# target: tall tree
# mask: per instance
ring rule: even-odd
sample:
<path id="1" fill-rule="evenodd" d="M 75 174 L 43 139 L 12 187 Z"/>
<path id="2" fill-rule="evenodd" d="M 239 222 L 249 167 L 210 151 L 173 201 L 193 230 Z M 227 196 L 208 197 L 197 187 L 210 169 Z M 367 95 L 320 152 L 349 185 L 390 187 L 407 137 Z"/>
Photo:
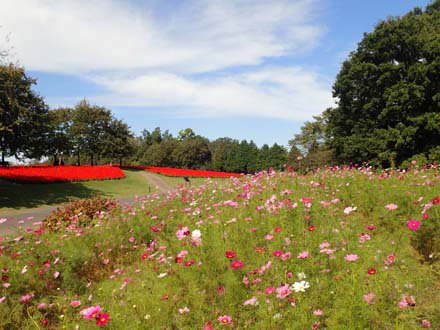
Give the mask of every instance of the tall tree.
<path id="1" fill-rule="evenodd" d="M 34 158 L 39 156 L 44 153 L 44 140 L 48 132 L 48 107 L 40 96 L 32 90 L 32 86 L 37 82 L 35 80 L 27 76 L 23 68 L 11 64 L 7 65 L 0 65 L 0 148 L 2 155 L 2 164 L 6 156 L 25 157 Z"/>
<path id="2" fill-rule="evenodd" d="M 206 168 L 211 160 L 211 153 L 208 146 L 208 140 L 200 136 L 195 136 L 193 137 L 188 137 L 183 140 L 179 141 L 177 148 L 173 152 L 173 158 L 176 164 L 184 168 L 194 169 L 201 168 Z"/>
<path id="3" fill-rule="evenodd" d="M 122 166 L 123 159 L 132 155 L 134 151 L 134 137 L 127 124 L 120 120 L 113 119 L 109 124 L 106 130 L 105 134 L 103 138 L 103 142 L 102 155 L 111 159 L 112 160 L 116 159 Z"/>
<path id="4" fill-rule="evenodd" d="M 440 142 L 440 0 L 436 0 L 424 10 L 417 8 L 402 17 L 392 17 L 379 23 L 372 33 L 366 33 L 356 49 L 344 63 L 334 85 L 334 96 L 339 99 L 337 107 L 328 110 L 328 131 L 329 143 L 337 160 L 343 162 L 349 161 L 358 162 L 373 160 L 376 164 L 387 166 L 400 163 L 416 154 L 429 154 Z"/>
<path id="5" fill-rule="evenodd" d="M 85 99 L 76 105 L 72 117 L 71 133 L 78 158 L 78 166 L 79 164 L 80 154 L 83 153 L 90 156 L 90 160 L 91 166 L 95 164 L 96 156 L 102 155 L 105 147 L 106 137 L 112 118 L 111 111 L 102 107 L 90 105 Z"/>
<path id="6" fill-rule="evenodd" d="M 45 148 L 46 152 L 46 156 L 53 156 L 53 165 L 60 165 L 63 161 L 63 156 L 69 157 L 73 151 L 73 146 L 72 142 L 71 137 L 69 133 L 72 123 L 72 109 L 68 108 L 60 108 L 53 110 L 49 111 L 49 121 L 50 129 L 46 137 L 46 146 Z"/>

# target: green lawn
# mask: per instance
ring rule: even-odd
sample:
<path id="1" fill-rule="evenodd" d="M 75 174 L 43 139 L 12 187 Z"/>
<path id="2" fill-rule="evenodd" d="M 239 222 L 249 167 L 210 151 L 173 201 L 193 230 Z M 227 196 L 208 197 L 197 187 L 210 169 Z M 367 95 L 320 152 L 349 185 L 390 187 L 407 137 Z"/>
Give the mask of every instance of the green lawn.
<path id="1" fill-rule="evenodd" d="M 126 178 L 119 180 L 89 181 L 85 182 L 64 183 L 42 184 L 23 184 L 0 180 L 0 213 L 29 208 L 34 208 L 38 207 L 63 203 L 75 198 L 86 198 L 98 195 L 110 197 L 126 197 L 138 195 L 145 195 L 156 189 L 149 185 L 146 179 L 137 171 L 129 171 L 125 170 Z"/>
<path id="2" fill-rule="evenodd" d="M 187 183 L 183 178 L 184 177 L 173 177 L 162 175 L 160 175 L 160 178 L 171 186 L 173 187 L 177 187 L 182 185 L 189 186 L 199 186 L 204 184 L 207 182 L 207 178 L 199 177 L 201 178 L 193 177 L 189 178 L 190 182 L 190 184 Z M 221 184 L 225 182 L 229 182 L 229 178 L 214 178 L 210 181 L 217 182 L 219 183 L 217 184 Z"/>

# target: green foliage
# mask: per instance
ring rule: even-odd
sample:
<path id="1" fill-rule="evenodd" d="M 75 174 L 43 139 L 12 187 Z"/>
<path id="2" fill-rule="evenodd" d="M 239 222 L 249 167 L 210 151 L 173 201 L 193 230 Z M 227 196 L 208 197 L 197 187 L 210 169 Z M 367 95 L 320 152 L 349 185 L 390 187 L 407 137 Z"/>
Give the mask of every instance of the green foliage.
<path id="1" fill-rule="evenodd" d="M 372 33 L 366 33 L 356 49 L 344 63 L 334 85 L 334 96 L 338 98 L 338 107 L 327 110 L 328 124 L 327 136 L 335 159 L 340 162 L 356 162 L 371 161 L 376 164 L 384 166 L 398 165 L 415 154 L 424 154 L 429 158 L 429 151 L 439 145 L 440 137 L 440 60 L 440 13 L 437 0 L 424 11 L 416 9 L 401 17 L 393 17 L 379 23 Z"/>
<path id="2" fill-rule="evenodd" d="M 112 211 L 117 205 L 114 200 L 97 196 L 89 199 L 84 199 L 73 201 L 58 208 L 49 215 L 43 222 L 44 227 L 52 231 L 64 231 L 66 227 L 73 225 L 80 227 L 88 227 L 102 212 L 106 213 Z"/>
<path id="3" fill-rule="evenodd" d="M 32 86 L 37 82 L 35 80 L 27 76 L 23 68 L 11 64 L 7 65 L 0 65 L 0 150 L 2 157 L 13 156 L 18 157 L 23 156 L 32 158 L 41 156 L 44 152 L 42 148 L 45 140 L 45 136 L 48 131 L 48 108 L 43 99 L 32 90 Z"/>
<path id="4" fill-rule="evenodd" d="M 105 147 L 108 128 L 112 119 L 111 112 L 103 107 L 95 106 L 90 105 L 85 99 L 77 104 L 73 112 L 72 119 L 72 125 L 70 129 L 70 133 L 77 153 L 84 153 L 90 156 L 90 162 L 92 166 L 94 163 L 94 158 L 95 154 L 101 154 Z"/>

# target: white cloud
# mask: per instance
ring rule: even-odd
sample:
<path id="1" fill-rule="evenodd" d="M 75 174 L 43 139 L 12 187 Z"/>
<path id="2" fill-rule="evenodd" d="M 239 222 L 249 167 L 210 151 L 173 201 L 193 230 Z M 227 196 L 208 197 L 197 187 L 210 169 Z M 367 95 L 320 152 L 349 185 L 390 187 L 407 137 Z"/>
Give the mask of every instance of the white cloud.
<path id="1" fill-rule="evenodd" d="M 265 58 L 302 51 L 313 46 L 320 35 L 322 29 L 311 21 L 314 0 L 238 1 L 187 1 L 174 8 L 163 10 L 154 1 L 147 1 L 143 7 L 131 5 L 128 1 L 80 0 L 1 0 L 0 5 L 0 21 L 6 31 L 11 32 L 11 40 L 18 58 L 27 69 L 74 73 L 101 70 L 158 69 L 176 72 L 205 72 L 232 66 L 259 63 Z"/>
<path id="2" fill-rule="evenodd" d="M 91 78 L 95 82 L 106 87 L 111 91 L 111 95 L 92 98 L 92 101 L 110 106 L 145 106 L 157 108 L 170 108 L 179 109 L 173 115 L 214 117 L 229 116 L 248 116 L 269 117 L 298 120 L 306 120 L 318 114 L 333 104 L 328 83 L 316 74 L 307 72 L 300 68 L 290 67 L 284 68 L 263 68 L 250 73 L 234 74 L 214 78 L 192 79 L 176 75 L 162 73 L 142 75 L 132 79 L 120 78 L 113 76 L 104 77 L 100 76 Z"/>
<path id="3" fill-rule="evenodd" d="M 205 0 L 171 1 L 150 0 L 141 5 L 126 1 L 106 0 L 0 0 L 0 22 L 5 32 L 10 32 L 10 38 L 17 58 L 27 69 L 80 75 L 108 88 L 110 94 L 92 98 L 96 101 L 108 106 L 153 106 L 168 112 L 172 107 L 179 115 L 194 116 L 262 116 L 303 120 L 321 112 L 332 103 L 329 84 L 316 74 L 295 65 L 268 67 L 271 59 L 285 55 L 292 56 L 309 50 L 316 46 L 323 31 L 316 18 L 319 9 L 317 0 Z M 235 72 L 238 66 L 243 73 L 224 73 Z M 193 78 L 201 73 L 203 78 Z"/>

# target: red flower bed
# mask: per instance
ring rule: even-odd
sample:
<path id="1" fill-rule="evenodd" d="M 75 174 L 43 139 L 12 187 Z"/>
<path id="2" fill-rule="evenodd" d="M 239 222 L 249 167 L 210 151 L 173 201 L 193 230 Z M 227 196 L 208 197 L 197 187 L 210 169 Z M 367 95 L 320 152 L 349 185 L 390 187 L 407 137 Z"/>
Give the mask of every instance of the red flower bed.
<path id="1" fill-rule="evenodd" d="M 223 172 L 202 170 L 198 170 L 184 169 L 163 167 L 145 166 L 135 166 L 123 165 L 122 167 L 132 168 L 135 169 L 144 170 L 168 176 L 183 177 L 187 176 L 188 177 L 202 177 L 221 178 L 238 177 L 243 175 L 243 174 Z"/>
<path id="2" fill-rule="evenodd" d="M 0 178 L 18 182 L 35 183 L 60 182 L 82 181 L 93 180 L 116 179 L 120 179 L 126 176 L 120 168 L 107 166 L 40 166 L 24 166 L 0 167 Z"/>

